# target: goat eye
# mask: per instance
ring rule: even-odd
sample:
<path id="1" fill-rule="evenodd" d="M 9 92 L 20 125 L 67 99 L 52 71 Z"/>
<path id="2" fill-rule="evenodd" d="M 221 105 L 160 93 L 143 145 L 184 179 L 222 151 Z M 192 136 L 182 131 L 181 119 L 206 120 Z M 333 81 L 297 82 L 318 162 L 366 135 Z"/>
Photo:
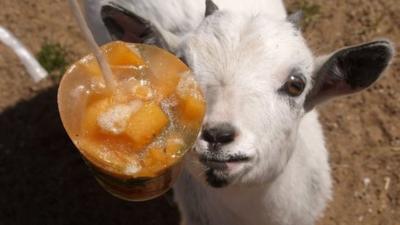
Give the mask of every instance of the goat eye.
<path id="1" fill-rule="evenodd" d="M 305 80 L 303 76 L 301 75 L 291 75 L 287 81 L 284 86 L 284 89 L 286 93 L 293 97 L 296 97 L 300 95 L 303 91 L 305 87 Z"/>

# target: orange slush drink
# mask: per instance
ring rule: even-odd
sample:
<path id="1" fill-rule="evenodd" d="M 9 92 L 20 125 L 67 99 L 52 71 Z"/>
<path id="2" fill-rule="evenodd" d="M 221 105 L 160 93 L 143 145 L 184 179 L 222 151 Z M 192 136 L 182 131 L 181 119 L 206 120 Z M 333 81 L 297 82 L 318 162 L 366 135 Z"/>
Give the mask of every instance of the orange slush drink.
<path id="1" fill-rule="evenodd" d="M 116 41 L 101 47 L 111 68 L 116 87 L 112 90 L 106 87 L 102 75 L 102 71 L 93 55 L 88 55 L 71 66 L 66 73 L 61 81 L 58 93 L 58 101 L 62 122 L 68 134 L 103 187 L 112 194 L 121 198 L 134 201 L 145 200 L 158 196 L 168 190 L 179 173 L 180 162 L 186 151 L 191 148 L 198 135 L 205 111 L 205 102 L 202 94 L 189 69 L 178 58 L 162 49 L 153 46 L 141 44 L 133 44 Z"/>

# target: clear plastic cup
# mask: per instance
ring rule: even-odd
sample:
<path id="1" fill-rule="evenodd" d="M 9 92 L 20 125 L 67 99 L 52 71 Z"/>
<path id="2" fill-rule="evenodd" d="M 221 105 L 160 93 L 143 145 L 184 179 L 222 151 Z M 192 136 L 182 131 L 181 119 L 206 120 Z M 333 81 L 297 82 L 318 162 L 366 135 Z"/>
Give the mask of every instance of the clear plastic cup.
<path id="1" fill-rule="evenodd" d="M 133 51 L 141 56 L 145 65 L 136 66 L 126 65 L 114 65 L 110 63 L 115 81 L 119 84 L 114 92 L 122 93 L 122 99 L 129 95 L 136 101 L 136 96 L 124 93 L 133 89 L 130 84 L 144 83 L 149 84 L 154 92 L 151 98 L 146 100 L 141 99 L 142 103 L 151 102 L 156 102 L 168 117 L 168 125 L 150 143 L 143 147 L 134 150 L 130 149 L 130 143 L 125 143 L 123 139 L 118 139 L 118 149 L 114 149 L 107 141 L 108 134 L 104 136 L 104 144 L 96 139 L 95 145 L 87 141 L 90 135 L 83 125 L 86 117 L 89 102 L 92 96 L 111 95 L 100 75 L 93 75 L 99 72 L 96 66 L 94 57 L 90 55 L 85 57 L 70 67 L 61 81 L 58 93 L 58 105 L 63 124 L 69 136 L 80 152 L 99 183 L 111 194 L 120 198 L 131 201 L 142 201 L 154 198 L 166 192 L 173 184 L 180 172 L 182 160 L 185 154 L 192 146 L 197 138 L 205 111 L 205 103 L 202 95 L 187 66 L 176 57 L 164 50 L 151 45 L 139 44 L 125 44 Z M 172 134 L 179 134 L 179 145 L 175 146 L 173 152 L 168 149 Z M 140 170 L 134 172 L 122 169 L 127 167 L 129 160 L 134 160 Z M 111 44 L 107 44 L 103 49 L 106 55 Z M 196 105 L 191 99 L 201 104 Z M 159 158 L 163 163 L 156 162 Z M 123 91 L 119 90 L 120 87 L 124 87 Z"/>

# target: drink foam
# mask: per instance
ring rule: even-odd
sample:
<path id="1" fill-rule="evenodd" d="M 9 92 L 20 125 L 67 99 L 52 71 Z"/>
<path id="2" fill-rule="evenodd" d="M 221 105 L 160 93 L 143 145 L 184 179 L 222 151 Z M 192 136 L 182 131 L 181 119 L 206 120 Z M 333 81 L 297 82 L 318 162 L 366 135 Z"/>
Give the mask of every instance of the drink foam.
<path id="1" fill-rule="evenodd" d="M 134 101 L 133 101 L 128 104 L 118 104 L 111 107 L 99 116 L 97 120 L 98 125 L 105 131 L 109 132 L 113 134 L 121 134 L 126 128 L 129 119 L 132 114 L 138 111 L 143 104 L 140 100 L 136 100 Z"/>

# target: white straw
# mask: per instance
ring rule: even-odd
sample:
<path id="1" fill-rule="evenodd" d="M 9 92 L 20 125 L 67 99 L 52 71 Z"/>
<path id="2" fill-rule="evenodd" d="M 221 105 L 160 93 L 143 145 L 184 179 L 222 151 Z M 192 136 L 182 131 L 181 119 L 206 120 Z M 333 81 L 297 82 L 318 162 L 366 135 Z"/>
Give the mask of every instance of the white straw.
<path id="1" fill-rule="evenodd" d="M 113 90 L 116 86 L 115 82 L 112 77 L 112 72 L 108 63 L 104 55 L 101 51 L 101 50 L 96 43 L 92 34 L 81 11 L 80 7 L 77 1 L 75 0 L 69 0 L 70 5 L 73 13 L 76 18 L 80 28 L 84 35 L 99 64 L 103 73 L 103 77 L 106 83 L 107 87 Z"/>
<path id="2" fill-rule="evenodd" d="M 41 66 L 35 58 L 23 44 L 10 32 L 6 29 L 1 26 L 0 27 L 0 40 L 7 46 L 14 51 L 21 61 L 27 70 L 32 79 L 36 82 L 37 82 L 43 79 L 48 76 L 48 74 L 46 70 Z"/>

